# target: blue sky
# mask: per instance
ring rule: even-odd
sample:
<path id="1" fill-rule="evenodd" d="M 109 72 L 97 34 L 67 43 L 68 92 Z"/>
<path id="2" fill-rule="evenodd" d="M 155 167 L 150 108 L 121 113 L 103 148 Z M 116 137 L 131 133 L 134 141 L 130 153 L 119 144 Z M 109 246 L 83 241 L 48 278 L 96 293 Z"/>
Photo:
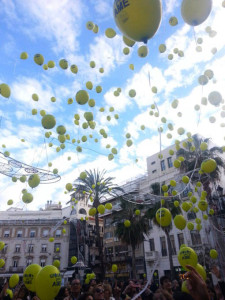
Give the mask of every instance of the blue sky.
<path id="1" fill-rule="evenodd" d="M 85 169 L 105 168 L 110 176 L 114 176 L 118 183 L 146 172 L 146 157 L 159 151 L 159 142 L 158 127 L 163 125 L 162 144 L 164 148 L 174 143 L 175 139 L 184 139 L 188 131 L 210 137 L 219 145 L 224 145 L 224 113 L 220 114 L 225 108 L 223 103 L 218 107 L 209 104 L 201 105 L 201 97 L 207 97 L 210 92 L 219 91 L 224 98 L 223 83 L 225 78 L 224 18 L 225 8 L 222 7 L 222 1 L 214 1 L 212 12 L 206 21 L 193 29 L 182 20 L 179 1 L 172 0 L 162 1 L 163 8 L 161 25 L 157 33 L 148 43 L 149 55 L 145 58 L 140 58 L 137 54 L 138 47 L 143 43 L 136 43 L 130 50 L 130 55 L 123 55 L 123 48 L 127 46 L 123 43 L 122 36 L 113 19 L 113 1 L 94 0 L 56 1 L 11 1 L 3 0 L 0 13 L 0 34 L 1 38 L 0 57 L 0 83 L 7 83 L 11 89 L 11 95 L 8 100 L 0 96 L 1 136 L 1 145 L 6 145 L 6 149 L 1 148 L 2 152 L 9 150 L 11 157 L 24 163 L 49 170 L 57 167 L 62 179 L 57 183 L 39 186 L 32 191 L 34 199 L 27 209 L 42 207 L 46 200 L 61 201 L 64 205 L 70 196 L 64 193 L 66 183 L 71 182 Z M 57 140 L 56 128 L 52 129 L 51 139 L 45 139 L 45 131 L 41 125 L 40 109 L 55 116 L 57 125 L 64 125 L 71 138 L 79 139 L 85 134 L 88 138 L 88 142 L 79 144 L 84 148 L 81 154 L 76 152 L 76 144 L 66 143 L 65 149 L 57 153 L 55 148 L 61 144 Z M 16 206 L 23 207 L 21 199 L 21 190 L 28 187 L 26 183 L 12 183 L 11 179 L 1 175 L 0 188 L 1 209 L 7 209 L 7 200 L 13 199 Z M 86 81 L 92 81 L 94 88 L 89 93 L 90 98 L 95 99 L 96 106 L 91 109 L 88 105 L 80 106 L 75 101 L 76 92 L 85 88 Z M 74 114 L 79 113 L 81 117 L 80 125 L 84 122 L 83 115 L 84 111 L 92 111 L 97 127 L 93 130 L 74 125 Z M 46 64 L 49 60 L 55 60 L 56 68 L 45 70 L 34 63 L 33 57 L 38 52 L 44 56 Z M 214 71 L 214 76 L 205 87 L 199 86 L 198 79 L 208 68 Z M 63 70 L 58 66 L 61 58 L 68 59 L 69 65 L 76 64 L 79 70 L 77 74 L 71 73 L 70 69 Z M 100 27 L 97 35 L 86 28 L 87 21 L 92 21 Z M 106 29 L 111 27 L 118 33 L 114 39 L 108 39 L 104 34 Z M 148 115 L 154 102 L 158 105 L 160 117 Z M 172 61 L 167 56 L 172 53 L 175 47 L 184 52 L 184 57 L 178 57 L 175 53 Z M 107 160 L 113 146 L 119 151 L 112 161 Z M 127 148 L 125 134 L 130 132 L 133 145 Z M 168 23 L 171 16 L 176 16 L 179 24 L 173 27 Z M 167 50 L 162 54 L 158 51 L 159 44 L 166 44 Z M 170 105 L 175 98 L 179 100 L 179 106 L 175 110 Z M 30 57 L 26 60 L 20 60 L 20 54 L 24 50 Z M 109 138 L 102 138 L 98 131 L 104 128 Z M 149 84 L 149 73 L 151 86 L 157 86 L 158 94 L 152 93 Z M 183 127 L 186 131 L 182 137 L 177 134 L 178 127 Z M 129 89 L 136 89 L 136 97 L 129 98 Z M 39 95 L 39 102 L 33 101 L 31 97 L 34 92 Z M 115 97 L 113 93 L 118 87 L 122 90 L 119 97 Z M 103 90 L 99 95 L 95 91 L 96 85 L 101 85 Z M 168 131 L 167 125 L 170 121 L 174 126 L 174 131 Z M 92 59 L 96 62 L 96 68 L 92 69 L 89 64 Z M 34 117 L 30 111 L 35 108 L 39 111 Z M 161 117 L 166 117 L 168 123 L 162 124 Z M 210 123 L 209 117 L 215 117 L 216 123 Z M 73 98 L 73 104 L 67 105 L 68 98 Z M 54 104 L 50 99 L 53 95 L 57 99 Z M 131 63 L 135 65 L 133 71 L 128 67 Z M 99 112 L 99 107 L 105 107 L 105 112 Z M 196 51 L 197 46 L 203 47 L 201 52 Z M 109 107 L 114 107 L 115 112 L 109 112 Z M 120 115 L 118 120 L 114 119 L 114 114 Z M 198 38 L 202 38 L 202 44 L 198 44 Z M 172 134 L 171 140 L 167 136 L 168 132 Z M 49 142 L 54 143 L 53 147 L 48 147 Z M 52 162 L 52 168 L 48 167 L 48 162 Z M 141 125 L 145 125 L 145 130 L 140 129 Z M 111 121 L 107 121 L 107 116 L 111 116 Z M 98 71 L 103 67 L 104 73 Z M 93 142 L 96 137 L 99 143 Z M 111 148 L 105 148 L 108 143 Z"/>

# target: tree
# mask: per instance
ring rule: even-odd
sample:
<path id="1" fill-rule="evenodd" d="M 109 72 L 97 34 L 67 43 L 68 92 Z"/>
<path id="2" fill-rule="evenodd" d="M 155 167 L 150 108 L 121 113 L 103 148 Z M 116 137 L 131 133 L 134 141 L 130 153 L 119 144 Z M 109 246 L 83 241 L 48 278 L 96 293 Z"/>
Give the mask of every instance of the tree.
<path id="1" fill-rule="evenodd" d="M 175 279 L 175 273 L 174 268 L 172 254 L 173 256 L 172 243 L 171 245 L 170 235 L 169 235 L 172 228 L 172 221 L 171 224 L 169 226 L 165 227 L 161 227 L 157 221 L 156 218 L 156 213 L 158 209 L 162 207 L 161 203 L 162 202 L 158 201 L 146 211 L 146 217 L 153 221 L 156 226 L 161 228 L 165 233 L 167 240 L 170 268 L 171 270 L 171 275 L 172 279 Z M 181 211 L 179 207 L 175 207 L 172 200 L 171 199 L 165 200 L 165 204 L 162 206 L 169 209 L 173 218 L 177 215 L 181 213 Z"/>
<path id="2" fill-rule="evenodd" d="M 112 182 L 114 178 L 112 177 L 105 177 L 106 173 L 105 169 L 104 171 L 95 170 L 91 171 L 93 170 L 83 172 L 82 176 L 77 178 L 74 183 L 73 187 L 75 188 L 75 192 L 72 196 L 76 197 L 78 195 L 84 194 L 87 200 L 87 201 L 91 201 L 94 208 L 96 208 L 95 220 L 96 230 L 96 241 L 97 241 L 100 260 L 101 274 L 101 278 L 103 279 L 105 275 L 105 271 L 103 251 L 103 246 L 102 241 L 100 236 L 99 217 L 98 206 L 110 196 L 112 197 L 116 197 L 120 194 L 123 193 L 123 189 L 119 187 Z"/>
<path id="3" fill-rule="evenodd" d="M 136 258 L 135 255 L 135 251 L 137 247 L 144 239 L 143 233 L 147 233 L 149 229 L 149 222 L 147 218 L 143 214 L 137 215 L 135 214 L 135 210 L 138 208 L 137 205 L 127 201 L 121 198 L 121 210 L 114 215 L 114 222 L 116 222 L 116 229 L 115 233 L 118 238 L 124 243 L 131 246 L 132 252 L 132 275 L 135 280 L 136 278 L 136 266 L 135 262 Z M 130 227 L 125 227 L 124 220 L 130 220 Z"/>
<path id="4" fill-rule="evenodd" d="M 223 153 L 222 147 L 209 147 L 210 138 L 203 138 L 196 134 L 183 143 L 184 148 L 179 149 L 176 154 L 177 157 L 183 156 L 185 160 L 181 162 L 180 172 L 187 172 L 190 178 L 191 178 L 192 182 L 199 181 L 203 184 L 204 188 L 207 192 L 210 192 L 210 183 L 216 184 L 215 183 L 220 180 L 221 174 L 221 168 L 225 171 L 225 164 L 223 158 L 219 154 Z M 210 158 L 215 160 L 217 164 L 215 171 L 208 174 L 203 173 L 200 171 L 202 162 L 205 160 Z M 202 143 L 206 143 L 207 149 L 203 150 L 202 151 L 200 147 Z"/>

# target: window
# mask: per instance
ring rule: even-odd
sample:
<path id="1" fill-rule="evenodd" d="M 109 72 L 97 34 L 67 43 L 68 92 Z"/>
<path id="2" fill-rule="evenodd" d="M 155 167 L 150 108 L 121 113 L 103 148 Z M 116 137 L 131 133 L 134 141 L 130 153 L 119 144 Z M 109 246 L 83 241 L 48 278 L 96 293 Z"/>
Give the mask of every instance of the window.
<path id="1" fill-rule="evenodd" d="M 18 230 L 17 233 L 17 237 L 22 237 L 23 233 L 22 230 Z"/>
<path id="2" fill-rule="evenodd" d="M 43 267 L 46 265 L 46 259 L 44 258 L 43 257 L 40 261 L 40 266 Z"/>
<path id="3" fill-rule="evenodd" d="M 18 259 L 13 259 L 13 267 L 16 268 L 18 267 Z"/>
<path id="4" fill-rule="evenodd" d="M 106 218 L 105 221 L 105 227 L 109 227 L 112 223 L 112 218 Z"/>
<path id="5" fill-rule="evenodd" d="M 49 230 L 48 229 L 44 229 L 43 232 L 43 237 L 48 237 L 49 234 Z"/>
<path id="6" fill-rule="evenodd" d="M 30 233 L 30 238 L 34 238 L 36 235 L 36 231 L 35 230 L 31 230 Z"/>
<path id="7" fill-rule="evenodd" d="M 79 214 L 82 214 L 86 215 L 87 214 L 85 209 L 83 208 L 82 207 L 79 211 Z"/>
<path id="8" fill-rule="evenodd" d="M 151 162 L 151 165 L 154 165 L 155 163 L 155 161 Z"/>
<path id="9" fill-rule="evenodd" d="M 164 171 L 166 169 L 165 166 L 165 161 L 163 160 L 161 160 L 160 164 L 161 162 L 161 171 Z"/>
<path id="10" fill-rule="evenodd" d="M 61 236 L 62 231 L 63 230 L 60 229 L 56 230 L 55 236 L 56 238 L 60 238 Z"/>
<path id="11" fill-rule="evenodd" d="M 16 244 L 15 247 L 15 251 L 16 253 L 20 253 L 21 245 L 20 244 Z"/>
<path id="12" fill-rule="evenodd" d="M 58 252 L 59 253 L 60 252 L 61 244 L 59 243 L 55 243 L 54 246 L 54 252 Z"/>
<path id="13" fill-rule="evenodd" d="M 42 244 L 41 251 L 42 252 L 47 252 L 47 245 L 46 244 Z"/>
<path id="14" fill-rule="evenodd" d="M 111 256 L 109 255 L 113 256 L 113 247 L 107 247 L 109 248 L 105 248 L 105 254 Z"/>
<path id="15" fill-rule="evenodd" d="M 150 251 L 155 251 L 155 247 L 154 238 L 153 238 L 149 240 L 150 247 Z"/>
<path id="16" fill-rule="evenodd" d="M 179 249 L 181 245 L 185 243 L 184 241 L 184 237 L 183 233 L 181 233 L 177 234 L 177 235 L 179 247 Z"/>
<path id="17" fill-rule="evenodd" d="M 4 233 L 4 237 L 9 237 L 10 235 L 10 230 L 5 230 Z"/>
<path id="18" fill-rule="evenodd" d="M 33 244 L 29 244 L 28 247 L 28 251 L 29 253 L 33 253 L 34 251 L 34 245 Z"/>
<path id="19" fill-rule="evenodd" d="M 152 172 L 153 174 L 156 173 L 156 170 L 153 170 Z"/>
<path id="20" fill-rule="evenodd" d="M 149 230 L 153 229 L 153 227 L 152 220 L 149 220 Z"/>
<path id="21" fill-rule="evenodd" d="M 172 255 L 176 255 L 176 249 L 174 235 L 170 235 L 170 240 L 172 251 Z"/>
<path id="22" fill-rule="evenodd" d="M 26 263 L 27 267 L 28 266 L 33 263 L 33 259 L 31 258 L 27 258 Z"/>
<path id="23" fill-rule="evenodd" d="M 161 249 L 162 256 L 167 256 L 167 252 L 166 241 L 165 237 L 160 237 Z"/>
<path id="24" fill-rule="evenodd" d="M 191 235 L 192 245 L 200 245 L 201 243 L 201 238 L 200 234 L 198 230 L 192 230 L 194 231 L 190 231 Z"/>
<path id="25" fill-rule="evenodd" d="M 190 220 L 196 219 L 196 215 L 194 211 L 191 211 L 187 213 L 187 217 L 189 221 Z"/>
<path id="26" fill-rule="evenodd" d="M 6 243 L 4 247 L 2 250 L 2 254 L 6 254 L 7 253 L 8 245 Z"/>
<path id="27" fill-rule="evenodd" d="M 113 237 L 113 233 L 111 232 L 107 232 L 104 234 L 104 238 L 107 239 L 112 238 Z"/>
<path id="28" fill-rule="evenodd" d="M 168 168 L 174 167 L 173 166 L 172 158 L 170 157 L 167 158 Z"/>

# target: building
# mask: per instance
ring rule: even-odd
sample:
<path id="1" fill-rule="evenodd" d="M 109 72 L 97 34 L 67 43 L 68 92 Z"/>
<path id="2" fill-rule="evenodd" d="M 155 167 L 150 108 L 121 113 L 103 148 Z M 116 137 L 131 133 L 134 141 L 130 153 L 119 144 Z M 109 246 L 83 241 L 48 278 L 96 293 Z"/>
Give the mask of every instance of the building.
<path id="1" fill-rule="evenodd" d="M 61 205 L 56 205 L 48 202 L 44 210 L 36 211 L 26 211 L 16 208 L 11 208 L 6 211 L 0 211 L 0 240 L 5 243 L 5 247 L 1 252 L 1 256 L 5 261 L 5 266 L 0 269 L 0 277 L 9 277 L 14 273 L 18 273 L 21 277 L 24 270 L 29 264 L 36 263 L 42 266 L 54 263 L 52 262 L 57 259 L 60 260 L 60 270 L 66 270 L 68 263 L 69 230 L 69 225 L 64 223 L 64 219 L 62 215 L 62 210 Z M 54 241 L 50 243 L 49 238 L 54 236 Z M 62 229 L 66 230 L 65 234 L 63 233 Z"/>
<path id="2" fill-rule="evenodd" d="M 0 253 L 0 258 L 5 260 L 4 268 L 0 268 L 0 277 L 10 277 L 14 272 L 21 276 L 28 265 L 35 263 L 43 266 L 52 264 L 54 260 L 60 260 L 60 270 L 64 279 L 68 280 L 77 274 L 82 279 L 85 269 L 99 273 L 100 271 L 98 264 L 98 249 L 95 240 L 95 223 L 93 218 L 89 217 L 85 220 L 88 213 L 89 206 L 84 199 L 80 199 L 78 203 L 74 204 L 73 209 L 70 205 L 64 208 L 59 204 L 52 203 L 52 201 L 48 201 L 44 209 L 37 211 L 30 211 L 12 207 L 6 211 L 0 211 L 0 241 L 5 242 L 5 247 Z M 71 256 L 76 256 L 79 262 L 75 265 L 71 264 Z M 103 238 L 103 219 L 99 220 L 101 231 L 101 235 Z M 54 238 L 53 242 L 48 241 L 50 237 Z"/>
<path id="3" fill-rule="evenodd" d="M 108 200 L 112 205 L 112 210 L 106 210 L 102 216 L 104 221 L 104 237 L 103 242 L 105 259 L 106 271 L 106 278 L 110 279 L 116 278 L 120 280 L 127 280 L 132 277 L 132 253 L 131 246 L 122 243 L 115 234 L 116 224 L 113 220 L 115 215 L 121 210 L 120 205 L 120 201 L 119 197 Z M 145 266 L 144 251 L 144 244 L 142 243 L 135 249 L 137 279 L 143 278 L 143 276 L 146 272 Z M 139 204 L 140 198 L 137 193 L 139 190 L 140 184 L 143 180 L 145 176 L 142 176 L 121 186 L 123 189 L 125 194 L 131 195 Z M 114 274 L 112 271 L 112 264 L 116 264 L 119 270 Z"/>

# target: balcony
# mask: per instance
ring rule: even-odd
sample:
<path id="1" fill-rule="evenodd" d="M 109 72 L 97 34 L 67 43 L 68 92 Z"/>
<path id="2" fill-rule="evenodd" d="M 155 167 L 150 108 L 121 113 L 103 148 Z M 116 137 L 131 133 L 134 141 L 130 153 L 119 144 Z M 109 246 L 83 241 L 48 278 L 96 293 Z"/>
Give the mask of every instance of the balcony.
<path id="1" fill-rule="evenodd" d="M 158 251 L 150 251 L 145 253 L 145 257 L 146 261 L 155 261 L 158 257 Z"/>
<path id="2" fill-rule="evenodd" d="M 24 269 L 25 268 L 18 266 L 20 267 L 15 267 L 11 266 L 10 268 L 9 266 L 9 272 L 12 273 L 23 273 Z"/>

